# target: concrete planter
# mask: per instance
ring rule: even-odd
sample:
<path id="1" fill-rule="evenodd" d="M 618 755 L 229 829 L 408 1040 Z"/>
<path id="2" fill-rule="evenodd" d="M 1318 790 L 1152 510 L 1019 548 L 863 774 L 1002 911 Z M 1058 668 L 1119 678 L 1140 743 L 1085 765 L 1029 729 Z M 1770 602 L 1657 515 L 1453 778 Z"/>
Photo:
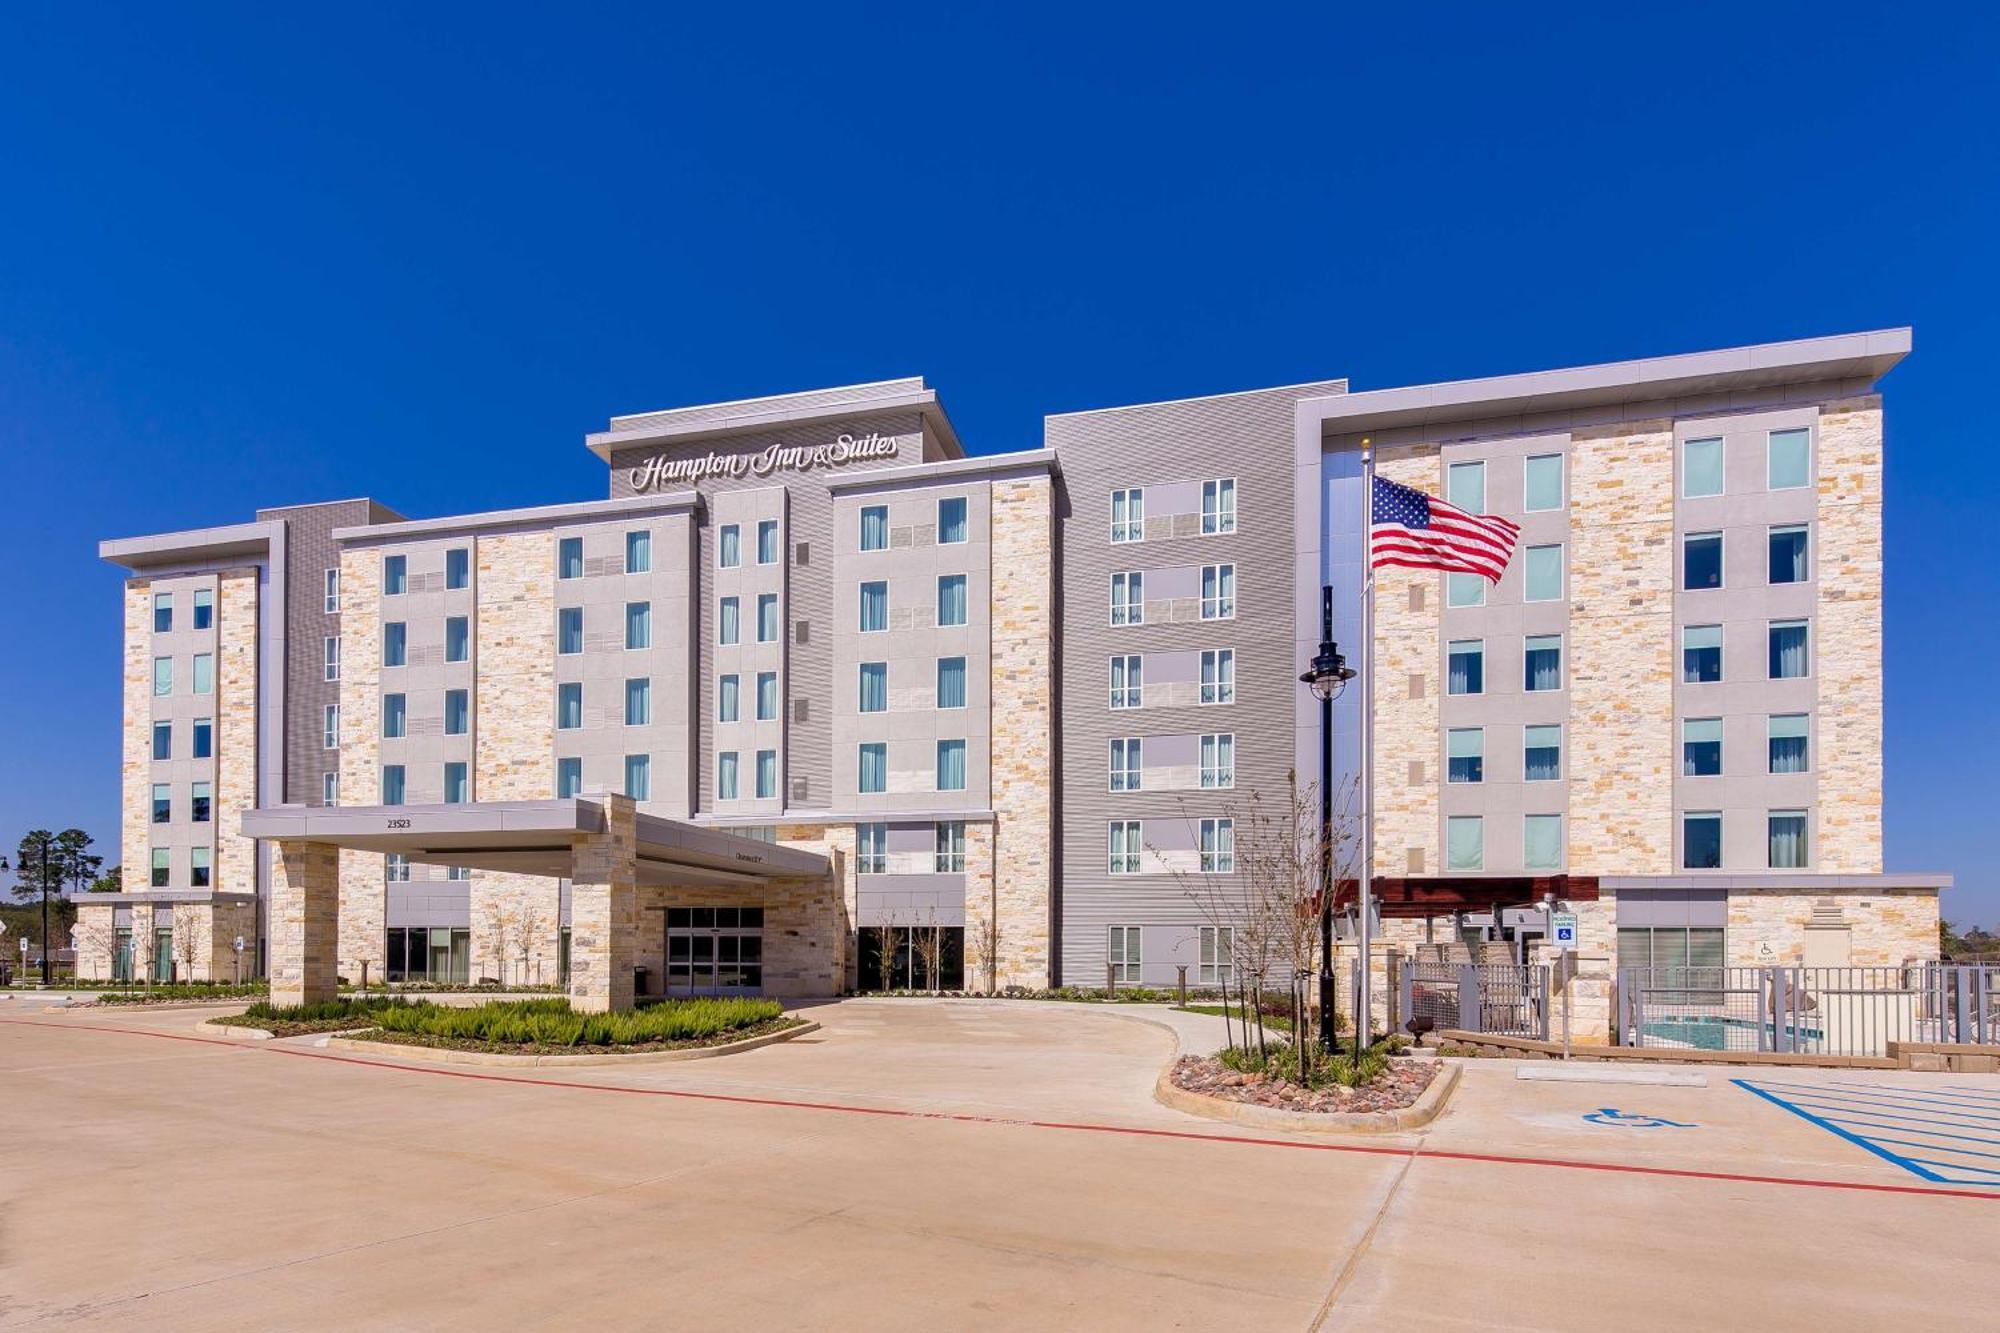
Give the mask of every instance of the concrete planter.
<path id="1" fill-rule="evenodd" d="M 359 1039 L 349 1036 L 333 1036 L 326 1039 L 327 1048 L 429 1063 L 521 1068 L 544 1067 L 571 1068 L 591 1066 L 664 1063 L 720 1057 L 790 1040 L 820 1030 L 818 1022 L 807 1020 L 793 1027 L 722 1045 L 662 1051 L 566 1055 L 544 1054 L 513 1054 L 465 1050 Z"/>
<path id="2" fill-rule="evenodd" d="M 1435 1119 L 1459 1081 L 1460 1069 L 1456 1063 L 1440 1061 L 1441 1068 L 1424 1091 L 1411 1106 L 1392 1111 L 1339 1113 L 1290 1111 L 1191 1092 L 1172 1083 L 1173 1065 L 1163 1071 L 1156 1085 L 1156 1099 L 1167 1106 L 1198 1116 L 1256 1128 L 1323 1133 L 1365 1134 L 1398 1132 L 1417 1128 Z"/>

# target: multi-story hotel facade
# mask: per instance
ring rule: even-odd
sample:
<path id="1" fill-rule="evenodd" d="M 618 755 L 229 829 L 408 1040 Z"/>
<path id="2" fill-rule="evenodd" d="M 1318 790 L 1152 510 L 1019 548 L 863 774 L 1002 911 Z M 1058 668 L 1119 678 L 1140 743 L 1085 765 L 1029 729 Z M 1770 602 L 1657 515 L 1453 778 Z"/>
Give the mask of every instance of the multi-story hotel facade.
<path id="1" fill-rule="evenodd" d="M 1578 913 L 1584 949 L 1626 966 L 1688 961 L 1897 963 L 1936 956 L 1938 875 L 1885 873 L 1881 842 L 1882 400 L 1876 384 L 1909 350 L 1907 329 L 1507 377 L 1354 393 L 1340 380 L 1050 417 L 1040 449 L 967 455 L 933 391 L 903 380 L 615 418 L 585 443 L 607 466 L 606 499 L 412 521 L 367 499 L 263 510 L 249 523 L 104 543 L 125 579 L 123 893 L 87 900 L 78 937 L 86 971 L 206 977 L 268 973 L 280 994 L 322 994 L 336 977 L 556 983 L 593 1008 L 687 990 L 809 995 L 915 980 L 973 987 L 1218 981 L 1233 957 L 1228 921 L 1205 901 L 1241 877 L 1236 838 L 1319 771 L 1319 705 L 1297 680 L 1319 641 L 1321 587 L 1334 589 L 1336 636 L 1365 677 L 1336 703 L 1336 783 L 1367 831 L 1391 944 L 1453 932 L 1532 943 L 1551 895 Z M 1522 525 L 1520 548 L 1499 582 L 1427 571 L 1377 570 L 1367 652 L 1364 482 L 1368 471 Z"/>

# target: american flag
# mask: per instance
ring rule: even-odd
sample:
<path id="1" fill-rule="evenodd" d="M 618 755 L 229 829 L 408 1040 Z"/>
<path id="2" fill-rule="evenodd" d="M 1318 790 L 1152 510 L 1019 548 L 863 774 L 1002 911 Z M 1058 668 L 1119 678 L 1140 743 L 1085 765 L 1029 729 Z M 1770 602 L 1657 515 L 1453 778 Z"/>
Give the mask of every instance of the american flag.
<path id="1" fill-rule="evenodd" d="M 1519 532 L 1518 524 L 1492 515 L 1475 515 L 1409 487 L 1376 476 L 1372 478 L 1371 567 L 1391 565 L 1477 574 L 1497 583 L 1512 555 Z"/>

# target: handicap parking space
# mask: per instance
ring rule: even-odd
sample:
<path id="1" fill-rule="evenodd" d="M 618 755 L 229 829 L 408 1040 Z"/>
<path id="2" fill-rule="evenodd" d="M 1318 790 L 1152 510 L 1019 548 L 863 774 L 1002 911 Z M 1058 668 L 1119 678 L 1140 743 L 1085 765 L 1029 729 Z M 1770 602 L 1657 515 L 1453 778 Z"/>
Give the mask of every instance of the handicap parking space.
<path id="1" fill-rule="evenodd" d="M 1925 1181 L 2000 1189 L 2000 1088 L 1875 1080 L 1841 1080 L 1793 1076 L 1780 1078 L 1736 1078 L 1730 1083 L 1840 1140 Z"/>

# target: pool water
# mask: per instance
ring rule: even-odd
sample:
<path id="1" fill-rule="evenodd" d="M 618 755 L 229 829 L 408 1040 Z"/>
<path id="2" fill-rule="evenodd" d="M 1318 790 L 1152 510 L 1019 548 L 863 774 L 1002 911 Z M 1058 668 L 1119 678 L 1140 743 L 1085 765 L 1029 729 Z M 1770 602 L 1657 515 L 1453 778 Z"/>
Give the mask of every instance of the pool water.
<path id="1" fill-rule="evenodd" d="M 1704 1050 L 1747 1050 L 1770 1049 L 1776 1045 L 1776 1032 L 1771 1024 L 1759 1024 L 1753 1020 L 1724 1017 L 1685 1017 L 1644 1023 L 1641 1030 L 1644 1036 Z M 1784 1030 L 1791 1046 L 1804 1047 L 1820 1041 L 1823 1034 L 1817 1029 L 1789 1026 Z M 1764 1040 L 1759 1046 L 1760 1026 Z"/>

